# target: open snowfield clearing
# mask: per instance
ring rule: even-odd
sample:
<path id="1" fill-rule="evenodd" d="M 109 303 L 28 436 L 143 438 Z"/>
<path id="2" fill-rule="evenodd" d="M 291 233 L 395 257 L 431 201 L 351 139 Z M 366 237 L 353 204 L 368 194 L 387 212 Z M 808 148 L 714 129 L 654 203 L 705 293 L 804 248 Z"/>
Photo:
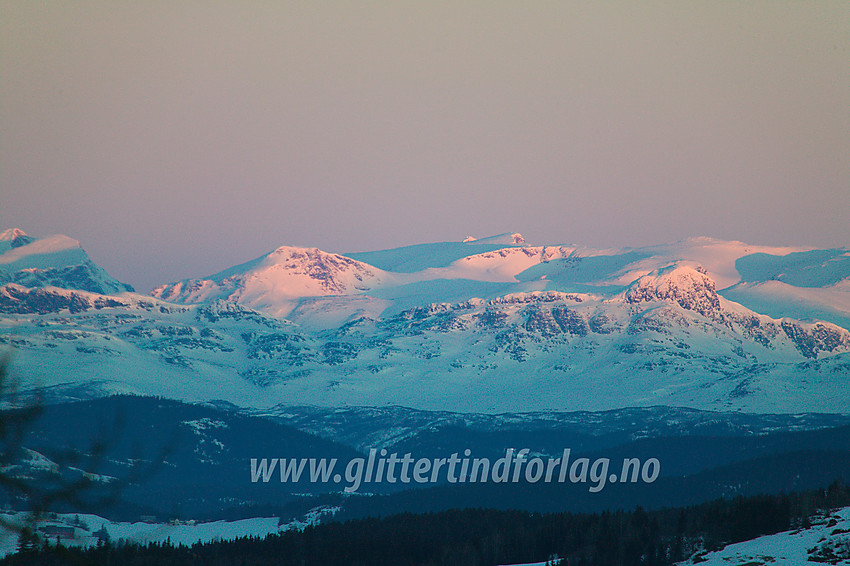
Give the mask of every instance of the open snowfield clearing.
<path id="1" fill-rule="evenodd" d="M 679 564 L 684 565 L 719 566 L 742 565 L 758 566 L 762 565 L 779 566 L 796 566 L 819 563 L 838 565 L 850 565 L 850 507 L 844 507 L 828 517 L 821 517 L 809 528 L 783 532 L 729 545 L 719 551 L 699 555 Z"/>
<path id="2" fill-rule="evenodd" d="M 73 529 L 74 534 L 73 538 L 62 536 L 61 543 L 66 546 L 96 546 L 98 541 L 97 531 L 104 527 L 112 543 L 123 541 L 134 544 L 162 543 L 168 541 L 175 545 L 191 545 L 198 542 L 206 543 L 219 540 L 226 541 L 248 536 L 261 537 L 291 528 L 302 528 L 311 520 L 280 525 L 277 517 L 254 518 L 232 521 L 196 522 L 192 521 L 164 523 L 150 522 L 114 522 L 96 515 L 82 514 L 59 514 L 52 518 L 38 521 L 37 528 L 40 536 L 55 544 L 57 529 Z M 18 533 L 0 527 L 0 557 L 15 553 L 17 549 Z M 24 513 L 2 513 L 0 517 L 0 521 L 13 525 L 22 525 L 26 518 Z"/>

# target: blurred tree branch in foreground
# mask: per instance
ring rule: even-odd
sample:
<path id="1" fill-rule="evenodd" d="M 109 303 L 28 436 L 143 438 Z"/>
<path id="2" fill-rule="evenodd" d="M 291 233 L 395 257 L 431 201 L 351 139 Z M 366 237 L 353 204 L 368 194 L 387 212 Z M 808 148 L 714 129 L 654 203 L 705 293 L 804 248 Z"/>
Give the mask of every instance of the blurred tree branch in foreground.
<path id="1" fill-rule="evenodd" d="M 16 535 L 30 545 L 37 544 L 38 523 L 49 512 L 61 507 L 79 512 L 106 507 L 118 499 L 123 488 L 151 474 L 155 466 L 142 470 L 140 460 L 134 459 L 124 477 L 104 476 L 97 473 L 105 461 L 108 450 L 115 442 L 120 423 L 103 423 L 104 429 L 84 448 L 68 447 L 43 454 L 27 447 L 27 439 L 46 407 L 38 394 L 23 393 L 20 382 L 12 376 L 11 362 L 12 352 L 7 352 L 0 357 L 0 501 L 17 512 L 0 516 L 0 534 Z"/>

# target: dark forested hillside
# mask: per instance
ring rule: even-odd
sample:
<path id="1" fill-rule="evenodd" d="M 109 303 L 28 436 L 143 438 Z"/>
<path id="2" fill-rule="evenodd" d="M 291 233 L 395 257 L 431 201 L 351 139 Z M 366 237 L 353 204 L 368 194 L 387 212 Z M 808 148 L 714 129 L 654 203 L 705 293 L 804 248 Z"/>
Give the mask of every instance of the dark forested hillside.
<path id="1" fill-rule="evenodd" d="M 240 564 L 248 566 L 275 565 L 309 566 L 344 565 L 439 565 L 478 566 L 544 561 L 560 557 L 565 565 L 670 565 L 700 549 L 710 549 L 803 525 L 816 510 L 850 505 L 850 487 L 836 482 L 828 488 L 800 493 L 733 498 L 677 509 L 619 511 L 596 514 L 540 514 L 517 511 L 477 509 L 454 510 L 418 515 L 406 514 L 326 524 L 267 537 L 179 547 L 155 544 L 144 547 L 103 545 L 90 550 L 58 549 L 23 552 L 0 561 L 1 565 L 201 565 L 210 566 Z"/>

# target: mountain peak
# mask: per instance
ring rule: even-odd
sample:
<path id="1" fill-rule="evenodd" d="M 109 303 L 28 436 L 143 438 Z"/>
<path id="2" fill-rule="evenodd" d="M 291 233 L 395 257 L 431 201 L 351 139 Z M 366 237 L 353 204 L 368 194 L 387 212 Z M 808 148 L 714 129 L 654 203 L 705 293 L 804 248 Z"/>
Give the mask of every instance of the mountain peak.
<path id="1" fill-rule="evenodd" d="M 27 235 L 24 231 L 17 228 L 14 228 L 3 231 L 0 235 L 0 242 L 8 242 L 9 248 L 18 248 L 36 241 L 36 239 Z"/>
<path id="2" fill-rule="evenodd" d="M 182 303 L 194 303 L 220 299 L 234 301 L 276 316 L 283 316 L 289 312 L 297 300 L 304 297 L 357 294 L 367 290 L 379 284 L 385 276 L 384 272 L 370 265 L 338 254 L 330 253 L 314 247 L 282 246 L 264 256 L 203 279 L 186 280 L 157 287 L 152 293 L 157 298 Z"/>
<path id="3" fill-rule="evenodd" d="M 277 248 L 268 255 L 271 256 L 280 256 L 287 257 L 291 256 L 298 257 L 320 257 L 334 255 L 329 252 L 326 252 L 316 247 L 307 247 L 284 245 Z"/>
<path id="4" fill-rule="evenodd" d="M 674 264 L 658 270 L 639 278 L 628 290 L 625 297 L 626 301 L 633 304 L 650 301 L 659 300 L 677 303 L 683 308 L 697 312 L 709 318 L 715 318 L 721 308 L 719 296 L 716 291 L 715 283 L 707 274 L 706 270 L 700 266 L 692 266 L 681 264 Z"/>
<path id="5" fill-rule="evenodd" d="M 26 237 L 27 235 L 24 231 L 18 228 L 12 228 L 4 231 L 0 233 L 0 241 L 11 241 L 21 237 Z"/>
<path id="6" fill-rule="evenodd" d="M 83 249 L 79 241 L 63 235 L 55 235 L 37 238 L 28 235 L 18 228 L 0 232 L 0 285 L 14 283 L 30 288 L 51 286 L 67 289 L 75 289 L 104 294 L 121 293 L 134 290 L 131 286 L 119 282 L 91 260 Z"/>

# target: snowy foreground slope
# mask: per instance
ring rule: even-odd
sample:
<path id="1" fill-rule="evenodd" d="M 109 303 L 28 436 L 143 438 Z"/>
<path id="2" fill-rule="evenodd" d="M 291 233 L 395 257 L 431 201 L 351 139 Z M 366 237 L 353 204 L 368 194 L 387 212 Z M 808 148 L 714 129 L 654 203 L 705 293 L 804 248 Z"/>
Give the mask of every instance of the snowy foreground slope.
<path id="1" fill-rule="evenodd" d="M 679 564 L 686 565 L 699 564 L 703 566 L 712 566 L 745 565 L 798 566 L 806 564 L 850 565 L 850 508 L 845 507 L 826 517 L 814 521 L 811 527 L 764 536 L 748 541 L 729 545 L 716 552 L 698 554 L 687 561 Z"/>
<path id="2" fill-rule="evenodd" d="M 828 517 L 820 517 L 811 527 L 764 536 L 751 540 L 729 545 L 719 551 L 707 553 L 698 553 L 687 561 L 681 562 L 679 566 L 730 566 L 734 565 L 761 566 L 799 566 L 810 564 L 850 565 L 850 507 L 838 510 Z M 506 566 L 547 566 L 547 561 L 538 563 Z"/>
<path id="3" fill-rule="evenodd" d="M 55 398 L 82 398 L 118 392 L 150 394 L 192 401 L 222 400 L 256 410 L 281 405 L 312 405 L 324 407 L 398 405 L 422 409 L 488 413 L 547 410 L 591 410 L 660 405 L 755 412 L 845 412 L 850 392 L 850 333 L 841 324 L 850 317 L 850 256 L 847 251 L 764 247 L 700 238 L 664 246 L 622 250 L 595 250 L 573 246 L 530 246 L 518 235 L 342 255 L 309 248 L 284 247 L 213 276 L 163 285 L 149 296 L 128 292 L 98 267 L 86 267 L 90 280 L 83 286 L 72 274 L 91 262 L 75 242 L 63 237 L 34 239 L 14 230 L 0 239 L 0 340 L 14 348 L 13 367 L 30 387 L 42 387 Z M 783 303 L 770 304 L 769 315 L 746 306 L 765 303 L 765 289 L 777 284 L 797 298 L 784 313 Z"/>

